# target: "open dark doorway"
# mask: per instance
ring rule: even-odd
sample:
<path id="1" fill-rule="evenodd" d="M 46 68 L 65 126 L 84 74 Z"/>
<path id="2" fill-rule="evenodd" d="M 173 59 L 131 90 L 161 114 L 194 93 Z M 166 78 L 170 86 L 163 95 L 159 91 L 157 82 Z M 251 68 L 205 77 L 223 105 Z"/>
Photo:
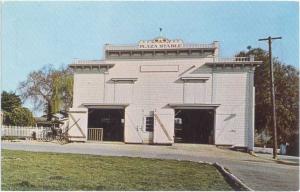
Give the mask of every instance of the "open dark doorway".
<path id="1" fill-rule="evenodd" d="M 124 139 L 124 109 L 94 109 L 90 108 L 88 114 L 89 112 L 88 119 L 88 131 L 98 129 L 103 128 L 103 141 L 123 141 Z"/>
<path id="2" fill-rule="evenodd" d="M 214 110 L 212 109 L 176 109 L 175 112 L 175 142 L 180 143 L 193 143 L 208 144 L 212 144 L 214 143 L 213 139 L 214 135 Z"/>

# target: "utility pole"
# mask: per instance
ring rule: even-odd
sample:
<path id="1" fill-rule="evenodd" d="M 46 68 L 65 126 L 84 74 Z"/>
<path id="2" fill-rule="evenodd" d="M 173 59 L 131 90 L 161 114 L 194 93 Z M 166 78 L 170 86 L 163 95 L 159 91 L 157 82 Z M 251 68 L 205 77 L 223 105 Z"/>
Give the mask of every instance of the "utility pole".
<path id="1" fill-rule="evenodd" d="M 274 82 L 273 68 L 272 53 L 272 40 L 281 39 L 283 38 L 281 37 L 269 37 L 271 36 L 267 37 L 269 38 L 259 39 L 259 41 L 268 41 L 269 51 L 269 56 L 270 74 L 270 88 L 272 107 L 272 115 L 273 133 L 273 159 L 277 159 L 277 133 L 276 120 L 276 116 L 275 99 Z"/>

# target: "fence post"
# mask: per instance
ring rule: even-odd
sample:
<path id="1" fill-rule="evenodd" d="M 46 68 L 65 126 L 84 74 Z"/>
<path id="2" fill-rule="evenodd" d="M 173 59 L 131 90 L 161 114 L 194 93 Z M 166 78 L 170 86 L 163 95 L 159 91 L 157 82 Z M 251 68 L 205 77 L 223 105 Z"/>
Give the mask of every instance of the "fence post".
<path id="1" fill-rule="evenodd" d="M 41 134 L 41 139 L 45 138 L 44 137 L 43 126 L 40 127 L 40 134 L 41 132 L 40 136 Z"/>
<path id="2" fill-rule="evenodd" d="M 36 133 L 38 141 L 40 138 L 40 133 L 39 128 L 40 127 L 36 126 Z"/>
<path id="3" fill-rule="evenodd" d="M 39 134 L 37 124 L 35 128 L 36 136 L 37 141 L 39 138 Z"/>

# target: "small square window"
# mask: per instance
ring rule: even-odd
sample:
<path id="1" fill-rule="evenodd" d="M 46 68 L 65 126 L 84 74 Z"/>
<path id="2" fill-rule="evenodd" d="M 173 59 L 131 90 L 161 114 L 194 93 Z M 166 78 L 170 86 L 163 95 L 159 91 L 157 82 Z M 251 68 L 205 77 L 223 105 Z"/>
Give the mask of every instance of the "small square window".
<path id="1" fill-rule="evenodd" d="M 175 124 L 181 125 L 182 123 L 182 119 L 180 118 L 175 118 Z"/>
<path id="2" fill-rule="evenodd" d="M 146 131 L 153 132 L 154 124 L 154 117 L 148 116 L 150 117 L 146 117 L 145 119 L 145 123 Z"/>

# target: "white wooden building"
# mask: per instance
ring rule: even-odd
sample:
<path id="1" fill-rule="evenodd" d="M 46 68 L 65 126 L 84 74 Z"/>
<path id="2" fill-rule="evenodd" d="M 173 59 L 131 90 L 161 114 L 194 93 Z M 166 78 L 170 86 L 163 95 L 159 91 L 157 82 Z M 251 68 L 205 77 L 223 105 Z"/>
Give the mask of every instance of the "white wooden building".
<path id="1" fill-rule="evenodd" d="M 105 141 L 121 141 L 127 143 L 138 143 L 171 144 L 175 142 L 190 143 L 199 143 L 245 147 L 252 150 L 254 143 L 254 91 L 253 81 L 254 69 L 263 62 L 255 61 L 253 57 L 247 58 L 219 58 L 219 42 L 208 44 L 187 44 L 180 40 L 171 40 L 161 37 L 148 41 L 142 41 L 134 45 L 114 45 L 106 44 L 104 50 L 105 60 L 75 60 L 70 66 L 74 71 L 74 89 L 73 106 L 70 110 L 70 129 L 69 133 L 72 140 L 82 141 L 103 139 Z M 104 132 L 101 139 L 100 130 Z"/>

